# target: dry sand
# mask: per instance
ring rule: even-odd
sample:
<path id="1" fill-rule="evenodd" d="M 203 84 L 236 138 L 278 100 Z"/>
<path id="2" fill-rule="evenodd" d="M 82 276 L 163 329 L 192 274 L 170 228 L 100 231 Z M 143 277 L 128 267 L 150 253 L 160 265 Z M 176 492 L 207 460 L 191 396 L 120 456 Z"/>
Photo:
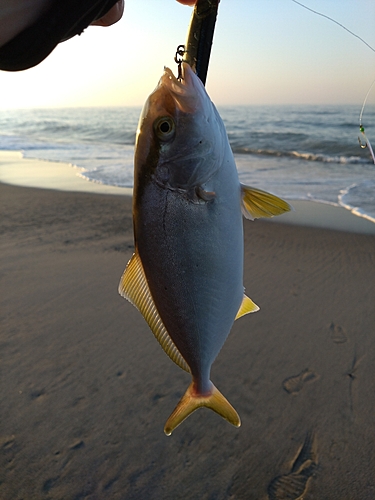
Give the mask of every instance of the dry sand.
<path id="1" fill-rule="evenodd" d="M 163 432 L 164 423 L 189 383 L 189 376 L 172 363 L 158 345 L 139 312 L 117 294 L 118 280 L 133 250 L 131 200 L 127 197 L 53 191 L 0 184 L 1 217 L 0 446 L 0 500 L 203 499 L 270 499 L 369 500 L 375 498 L 375 291 L 375 236 L 261 221 L 245 222 L 245 287 L 262 311 L 238 320 L 212 369 L 212 380 L 239 412 L 243 426 L 237 430 L 208 409 L 198 410 L 167 438 Z"/>

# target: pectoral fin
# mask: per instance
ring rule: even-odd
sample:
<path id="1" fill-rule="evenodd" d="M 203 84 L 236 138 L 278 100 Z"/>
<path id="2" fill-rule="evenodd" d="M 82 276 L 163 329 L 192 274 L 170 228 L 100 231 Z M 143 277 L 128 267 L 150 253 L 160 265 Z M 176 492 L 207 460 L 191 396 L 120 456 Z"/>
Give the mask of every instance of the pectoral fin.
<path id="1" fill-rule="evenodd" d="M 158 312 L 150 292 L 139 254 L 136 251 L 128 263 L 120 281 L 118 290 L 121 296 L 130 301 L 142 314 L 156 338 L 166 353 L 179 367 L 190 373 L 190 369 L 186 362 L 170 337 L 166 329 Z"/>
<path id="2" fill-rule="evenodd" d="M 249 297 L 244 294 L 242 303 L 241 304 L 240 308 L 235 318 L 235 320 L 247 314 L 251 313 L 256 312 L 260 309 Z"/>
<path id="3" fill-rule="evenodd" d="M 241 184 L 241 190 L 242 198 L 241 209 L 245 218 L 252 220 L 256 218 L 266 217 L 268 218 L 279 215 L 294 209 L 287 202 L 276 196 L 256 188 Z"/>

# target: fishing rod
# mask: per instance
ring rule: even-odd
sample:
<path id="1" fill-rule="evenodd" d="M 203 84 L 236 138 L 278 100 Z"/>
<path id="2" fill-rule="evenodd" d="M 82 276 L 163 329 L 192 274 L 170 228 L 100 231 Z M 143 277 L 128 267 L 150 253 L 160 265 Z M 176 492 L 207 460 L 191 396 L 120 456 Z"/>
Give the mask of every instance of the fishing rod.
<path id="1" fill-rule="evenodd" d="M 186 44 L 178 46 L 176 53 L 175 60 L 179 67 L 179 79 L 181 76 L 180 67 L 182 62 L 187 62 L 192 68 L 205 86 L 209 62 L 219 4 L 220 0 L 198 0 L 194 8 L 189 27 Z"/>

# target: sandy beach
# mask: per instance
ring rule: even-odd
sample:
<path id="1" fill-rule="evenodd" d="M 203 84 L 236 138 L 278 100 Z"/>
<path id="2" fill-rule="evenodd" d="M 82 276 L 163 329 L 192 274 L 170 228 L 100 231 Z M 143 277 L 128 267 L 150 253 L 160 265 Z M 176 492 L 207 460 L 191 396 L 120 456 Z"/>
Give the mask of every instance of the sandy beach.
<path id="1" fill-rule="evenodd" d="M 172 363 L 159 346 L 139 312 L 117 294 L 118 281 L 133 250 L 131 197 L 55 190 L 0 184 L 1 222 L 1 253 L 0 496 L 1 500 L 202 499 L 270 499 L 369 500 L 375 498 L 375 305 L 375 235 L 352 226 L 351 232 L 299 225 L 291 221 L 279 224 L 263 220 L 245 223 L 245 284 L 248 295 L 262 308 L 258 313 L 239 319 L 213 366 L 212 380 L 239 412 L 243 424 L 238 430 L 207 409 L 197 411 L 168 438 L 163 433 L 164 423 L 189 383 L 189 376 Z"/>

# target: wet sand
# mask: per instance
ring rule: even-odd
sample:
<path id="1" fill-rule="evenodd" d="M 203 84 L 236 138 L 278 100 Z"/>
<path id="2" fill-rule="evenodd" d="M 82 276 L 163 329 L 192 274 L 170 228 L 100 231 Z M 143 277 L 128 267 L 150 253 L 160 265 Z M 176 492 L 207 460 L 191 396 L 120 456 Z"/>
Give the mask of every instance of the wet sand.
<path id="1" fill-rule="evenodd" d="M 131 197 L 34 189 L 0 184 L 1 221 L 0 434 L 0 496 L 1 500 L 202 499 L 298 499 L 363 500 L 375 498 L 375 286 L 375 236 L 264 221 L 245 222 L 245 286 L 250 297 L 262 308 L 258 313 L 239 319 L 213 366 L 212 380 L 239 412 L 243 424 L 238 430 L 207 409 L 198 410 L 167 438 L 163 432 L 164 423 L 189 383 L 189 376 L 172 363 L 158 345 L 139 312 L 117 294 L 118 280 L 133 251 Z"/>

